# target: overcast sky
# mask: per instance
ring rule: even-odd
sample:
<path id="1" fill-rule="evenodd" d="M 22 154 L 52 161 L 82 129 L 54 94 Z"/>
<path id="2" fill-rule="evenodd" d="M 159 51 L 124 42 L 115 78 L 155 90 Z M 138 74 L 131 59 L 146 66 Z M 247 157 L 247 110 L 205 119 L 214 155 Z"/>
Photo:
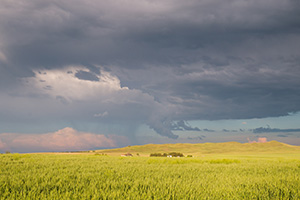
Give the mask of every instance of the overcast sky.
<path id="1" fill-rule="evenodd" d="M 7 151 L 23 152 L 36 151 L 76 150 L 115 147 L 138 144 L 173 142 L 217 142 L 232 141 L 247 142 L 247 138 L 265 137 L 269 140 L 274 139 L 292 144 L 300 145 L 300 2 L 296 0 L 200 0 L 115 0 L 105 1 L 87 0 L 83 1 L 41 0 L 0 0 L 0 152 Z"/>

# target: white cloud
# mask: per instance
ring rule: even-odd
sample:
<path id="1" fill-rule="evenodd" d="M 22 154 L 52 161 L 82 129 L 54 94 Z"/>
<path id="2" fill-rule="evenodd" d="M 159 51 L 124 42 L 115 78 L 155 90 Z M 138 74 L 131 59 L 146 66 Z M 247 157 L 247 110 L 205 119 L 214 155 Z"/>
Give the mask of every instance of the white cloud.
<path id="1" fill-rule="evenodd" d="M 108 100 L 110 96 L 117 92 L 121 91 L 128 90 L 128 88 L 120 86 L 120 81 L 117 77 L 112 75 L 108 72 L 102 70 L 100 75 L 94 73 L 93 75 L 100 79 L 98 81 L 94 81 L 84 80 L 80 79 L 75 76 L 76 72 L 81 71 L 89 72 L 89 70 L 84 67 L 80 66 L 69 66 L 61 69 L 41 70 L 34 70 L 35 77 L 25 78 L 24 80 L 29 88 L 35 88 L 37 92 L 46 94 L 51 96 L 54 98 L 60 97 L 64 97 L 67 101 L 80 100 L 87 100 L 93 98 L 101 99 L 101 101 Z"/>
<path id="2" fill-rule="evenodd" d="M 66 128 L 59 130 L 55 132 L 40 134 L 30 134 L 8 133 L 0 133 L 0 150 L 3 151 L 18 151 L 16 152 L 23 151 L 27 152 L 36 151 L 67 151 L 84 150 L 88 150 L 98 148 L 107 148 L 116 147 L 121 144 L 128 144 L 128 139 L 124 136 L 110 135 L 106 136 L 102 134 L 95 134 L 87 132 L 80 132 L 72 128 L 66 127 Z"/>
<path id="3" fill-rule="evenodd" d="M 80 66 L 70 66 L 62 69 L 40 70 L 34 70 L 35 76 L 23 79 L 26 88 L 22 91 L 23 95 L 40 96 L 40 99 L 34 98 L 37 99 L 37 104 L 30 106 L 33 99 L 28 99 L 29 106 L 34 113 L 44 111 L 47 116 L 55 111 L 57 115 L 66 116 L 70 118 L 80 118 L 84 120 L 89 120 L 85 117 L 101 117 L 108 116 L 112 119 L 125 119 L 133 118 L 139 120 L 147 120 L 150 113 L 158 107 L 159 105 L 152 96 L 135 89 L 130 89 L 126 87 L 121 87 L 120 80 L 115 76 L 106 71 L 101 70 L 100 74 L 92 73 L 100 80 L 96 81 L 84 80 L 76 77 L 75 74 L 79 71 L 83 71 L 91 73 L 87 68 Z M 40 106 L 43 108 L 33 111 L 33 107 L 37 107 Z M 23 99 L 23 104 L 27 101 Z M 24 109 L 23 106 L 19 109 Z"/>
<path id="4" fill-rule="evenodd" d="M 18 90 L 14 91 L 15 95 L 1 94 L 0 95 L 4 103 L 0 107 L 5 115 L 0 116 L 3 119 L 8 122 L 15 121 L 22 122 L 26 122 L 26 126 L 34 126 L 38 123 L 42 126 L 49 127 L 48 123 L 62 123 L 66 126 L 79 127 L 87 127 L 87 124 L 100 126 L 99 123 L 105 123 L 112 127 L 118 126 L 121 124 L 125 126 L 120 131 L 110 127 L 106 130 L 115 130 L 117 134 L 125 134 L 128 136 L 135 134 L 130 127 L 126 133 L 122 130 L 127 130 L 126 123 L 129 127 L 133 126 L 137 127 L 142 124 L 147 124 L 157 130 L 157 126 L 163 126 L 164 119 L 170 115 L 176 108 L 160 102 L 156 101 L 153 96 L 136 89 L 131 89 L 121 86 L 119 78 L 106 71 L 102 70 L 98 73 L 95 73 L 82 66 L 69 66 L 61 69 L 46 69 L 34 70 L 35 76 L 22 79 L 23 83 Z M 90 80 L 85 76 L 91 74 L 97 78 Z M 94 127 L 93 131 L 99 133 L 98 129 Z M 77 72 L 81 72 L 81 77 L 79 77 Z M 157 131 L 160 134 L 166 135 L 161 132 Z M 168 136 L 173 134 L 171 132 Z"/>

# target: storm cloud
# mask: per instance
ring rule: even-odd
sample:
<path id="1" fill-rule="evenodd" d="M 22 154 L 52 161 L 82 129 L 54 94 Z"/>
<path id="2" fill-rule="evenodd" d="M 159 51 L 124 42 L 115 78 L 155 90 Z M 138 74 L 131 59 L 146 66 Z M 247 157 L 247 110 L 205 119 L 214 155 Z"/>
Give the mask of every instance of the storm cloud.
<path id="1" fill-rule="evenodd" d="M 0 125 L 21 126 L 38 122 L 51 123 L 66 123 L 81 124 L 86 127 L 90 124 L 127 124 L 131 127 L 146 124 L 161 135 L 175 139 L 179 137 L 172 132 L 174 123 L 179 128 L 198 131 L 197 127 L 188 126 L 185 122 L 191 120 L 246 119 L 285 116 L 300 111 L 300 2 L 295 0 L 251 1 L 229 0 L 219 1 L 213 0 L 195 1 L 168 0 L 164 1 L 132 0 L 113 0 L 108 2 L 92 0 L 83 1 L 4 0 L 0 1 Z M 131 128 L 126 135 L 134 134 Z"/>

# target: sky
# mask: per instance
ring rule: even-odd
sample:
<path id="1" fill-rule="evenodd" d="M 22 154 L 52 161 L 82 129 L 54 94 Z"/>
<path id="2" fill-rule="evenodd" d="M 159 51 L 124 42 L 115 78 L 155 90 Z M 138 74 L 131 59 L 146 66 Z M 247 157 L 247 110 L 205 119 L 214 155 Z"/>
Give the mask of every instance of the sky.
<path id="1" fill-rule="evenodd" d="M 195 143 L 235 141 L 240 142 L 274 140 L 300 146 L 300 2 L 296 0 L 186 0 L 114 0 L 108 1 L 88 0 L 84 1 L 40 0 L 0 0 L 0 152 L 78 151 L 92 149 L 111 148 L 152 143 Z"/>

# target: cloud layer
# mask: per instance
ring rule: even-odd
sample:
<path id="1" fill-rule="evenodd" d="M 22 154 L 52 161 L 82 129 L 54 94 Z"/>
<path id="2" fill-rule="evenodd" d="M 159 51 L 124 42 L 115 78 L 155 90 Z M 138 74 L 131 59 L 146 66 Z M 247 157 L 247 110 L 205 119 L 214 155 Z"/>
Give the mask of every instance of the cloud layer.
<path id="1" fill-rule="evenodd" d="M 114 0 L 107 2 L 92 0 L 71 2 L 55 0 L 48 1 L 38 0 L 1 0 L 0 5 L 0 125 L 15 124 L 22 129 L 23 124 L 48 123 L 73 123 L 86 127 L 92 124 L 107 124 L 114 127 L 118 124 L 130 127 L 137 127 L 141 124 L 147 124 L 159 134 L 172 138 L 177 138 L 172 129 L 196 130 L 183 122 L 190 120 L 246 119 L 283 116 L 300 111 L 300 18 L 299 14 L 300 2 L 293 0 L 282 1 L 276 0 L 269 1 L 211 0 L 185 2 L 178 0 L 155 1 L 139 0 Z M 127 128 L 126 136 L 134 136 L 134 128 Z"/>

